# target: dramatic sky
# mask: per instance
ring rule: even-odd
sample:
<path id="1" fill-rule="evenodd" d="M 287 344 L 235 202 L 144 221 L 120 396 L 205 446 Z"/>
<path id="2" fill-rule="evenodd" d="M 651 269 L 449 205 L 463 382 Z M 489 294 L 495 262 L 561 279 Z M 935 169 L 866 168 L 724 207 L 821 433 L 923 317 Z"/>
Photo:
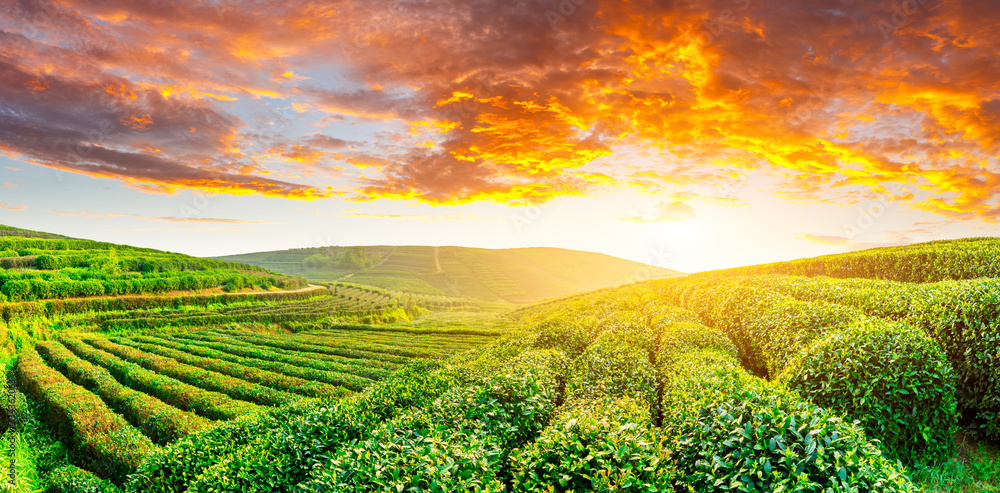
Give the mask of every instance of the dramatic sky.
<path id="1" fill-rule="evenodd" d="M 545 245 L 596 251 L 689 271 L 943 238 L 995 235 L 1000 231 L 1000 5 L 994 0 L 851 1 L 847 0 L 346 0 L 312 1 L 0 0 L 0 223 L 202 255 L 336 244 L 417 244 L 504 247 Z"/>

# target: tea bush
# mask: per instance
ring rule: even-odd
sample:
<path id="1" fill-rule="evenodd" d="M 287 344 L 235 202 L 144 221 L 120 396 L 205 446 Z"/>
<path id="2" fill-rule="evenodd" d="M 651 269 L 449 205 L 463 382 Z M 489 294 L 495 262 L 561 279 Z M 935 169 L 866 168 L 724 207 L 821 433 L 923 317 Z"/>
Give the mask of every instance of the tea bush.
<path id="1" fill-rule="evenodd" d="M 148 370 L 206 390 L 224 394 L 232 398 L 267 406 L 275 406 L 289 403 L 301 398 L 295 395 L 248 382 L 241 378 L 234 378 L 200 368 L 184 364 L 175 359 L 148 353 L 130 346 L 117 344 L 104 338 L 94 337 L 85 340 L 89 345 L 139 365 Z"/>
<path id="2" fill-rule="evenodd" d="M 356 491 L 360 492 L 405 491 L 502 491 L 510 451 L 532 440 L 549 420 L 558 402 L 558 371 L 564 367 L 562 352 L 531 350 L 485 374 L 472 378 L 472 384 L 451 389 L 427 407 L 417 408 L 380 427 L 363 443 L 341 448 L 321 469 L 315 469 L 310 480 L 299 486 L 303 491 Z"/>
<path id="3" fill-rule="evenodd" d="M 37 344 L 36 349 L 54 368 L 60 371 L 75 383 L 97 394 L 115 410 L 155 442 L 161 445 L 172 442 L 178 438 L 211 425 L 211 421 L 168 405 L 157 399 L 131 389 L 122 385 L 104 369 L 80 359 L 56 341 Z"/>
<path id="4" fill-rule="evenodd" d="M 213 435 L 202 437 L 195 435 L 151 458 L 133 479 L 131 485 L 135 491 L 162 493 L 189 486 L 195 491 L 292 491 L 297 483 L 307 478 L 310 471 L 342 443 L 350 443 L 362 438 L 369 432 L 408 408 L 429 403 L 459 381 L 457 374 L 433 363 L 417 363 L 410 367 L 404 368 L 360 394 L 336 402 L 325 400 L 310 404 L 299 404 L 295 414 L 281 416 L 279 410 L 274 411 L 275 418 L 260 423 L 251 421 L 248 426 L 229 426 L 217 437 Z M 189 451 L 204 450 L 195 454 L 195 458 L 189 463 Z M 242 418 L 236 421 L 242 425 L 246 420 Z M 200 477 L 198 485 L 192 484 Z"/>
<path id="5" fill-rule="evenodd" d="M 675 485 L 680 491 L 790 491 L 811 492 L 846 491 L 915 492 L 903 469 L 883 456 L 878 447 L 868 440 L 860 427 L 844 421 L 835 414 L 809 403 L 780 385 L 751 376 L 740 368 L 735 360 L 714 350 L 688 353 L 674 360 L 663 393 L 663 432 L 669 439 L 670 458 L 677 466 Z"/>
<path id="6" fill-rule="evenodd" d="M 918 284 L 866 279 L 833 279 L 824 277 L 810 278 L 782 276 L 768 276 L 759 280 L 770 289 L 808 300 L 826 300 L 857 308 L 870 315 L 903 321 L 920 328 L 941 344 L 955 372 L 958 384 L 956 389 L 959 408 L 964 415 L 974 420 L 985 434 L 995 438 L 1000 437 L 1000 322 L 1000 279 L 979 279 Z"/>
<path id="7" fill-rule="evenodd" d="M 939 460 L 948 449 L 946 437 L 953 432 L 958 417 L 954 407 L 955 386 L 944 353 L 927 336 L 900 328 L 886 321 L 869 317 L 858 309 L 825 301 L 802 301 L 767 288 L 767 283 L 758 278 L 729 278 L 713 279 L 700 277 L 683 280 L 660 282 L 659 287 L 666 297 L 685 302 L 728 335 L 737 345 L 743 366 L 776 378 L 796 361 L 809 361 L 812 368 L 843 368 L 842 354 L 851 354 L 856 361 L 873 363 L 851 364 L 851 380 L 828 381 L 828 387 L 796 384 L 795 388 L 804 396 L 864 423 L 869 436 L 885 443 L 887 452 L 895 457 L 926 462 Z M 857 337 L 837 337 L 838 333 L 860 325 L 882 328 L 873 333 L 888 334 L 899 345 L 894 351 Z M 929 413 L 928 422 L 913 420 L 901 422 L 899 406 L 907 401 L 911 412 Z M 813 353 L 812 346 L 827 337 L 832 337 L 840 344 L 839 351 Z M 844 396 L 857 394 L 859 386 L 864 389 L 882 389 L 853 401 Z M 883 371 L 882 366 L 893 366 L 897 363 L 906 365 L 907 372 Z M 900 354 L 911 349 L 922 358 L 912 360 Z M 924 395 L 929 382 L 940 382 L 931 395 Z M 886 425 L 882 421 L 891 419 L 901 426 Z M 830 397 L 837 393 L 844 393 L 837 400 Z M 927 424 L 932 422 L 936 428 L 929 431 Z M 796 359 L 808 354 L 807 360 Z"/>
<path id="8" fill-rule="evenodd" d="M 346 389 L 319 382 L 315 382 L 267 371 L 230 362 L 221 359 L 198 356 L 183 351 L 145 342 L 157 340 L 149 338 L 137 338 L 129 339 L 113 338 L 112 341 L 133 347 L 139 350 L 173 359 L 182 363 L 237 378 L 273 389 L 310 397 L 340 397 L 351 393 Z"/>
<path id="9" fill-rule="evenodd" d="M 99 398 L 82 387 L 72 383 L 57 371 L 47 366 L 34 350 L 26 350 L 19 356 L 16 371 L 18 380 L 25 393 L 44 407 L 46 421 L 58 437 L 70 446 L 71 451 L 81 465 L 102 477 L 120 483 L 139 466 L 144 458 L 156 450 L 156 446 L 145 436 L 104 404 Z"/>
<path id="10" fill-rule="evenodd" d="M 800 353 L 777 379 L 821 406 L 841 411 L 857 420 L 870 436 L 879 438 L 888 456 L 900 459 L 908 464 L 937 462 L 952 450 L 957 423 L 954 374 L 940 346 L 921 331 L 902 324 L 883 323 L 879 321 L 858 324 L 824 338 Z"/>
<path id="11" fill-rule="evenodd" d="M 207 391 L 155 373 L 77 340 L 68 337 L 60 339 L 60 342 L 81 358 L 106 369 L 125 385 L 158 398 L 169 404 L 182 410 L 191 411 L 206 418 L 220 420 L 230 419 L 261 409 L 257 405 L 244 401 L 234 400 L 223 394 Z"/>
<path id="12" fill-rule="evenodd" d="M 567 402 L 552 421 L 532 444 L 514 452 L 511 457 L 512 492 L 558 491 L 633 492 L 673 492 L 674 466 L 664 445 L 664 437 L 650 421 L 651 411 L 646 402 L 628 397 L 621 397 L 616 399 L 576 400 Z"/>

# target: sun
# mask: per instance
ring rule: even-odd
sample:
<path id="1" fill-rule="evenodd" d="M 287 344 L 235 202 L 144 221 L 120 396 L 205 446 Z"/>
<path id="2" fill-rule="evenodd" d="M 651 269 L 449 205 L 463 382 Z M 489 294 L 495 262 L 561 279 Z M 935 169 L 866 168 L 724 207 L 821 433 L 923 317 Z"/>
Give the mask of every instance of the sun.
<path id="1" fill-rule="evenodd" d="M 710 229 L 710 225 L 703 219 L 694 218 L 689 219 L 665 223 L 659 228 L 662 235 L 670 238 L 676 241 L 691 242 L 697 242 L 702 240 L 709 235 Z"/>

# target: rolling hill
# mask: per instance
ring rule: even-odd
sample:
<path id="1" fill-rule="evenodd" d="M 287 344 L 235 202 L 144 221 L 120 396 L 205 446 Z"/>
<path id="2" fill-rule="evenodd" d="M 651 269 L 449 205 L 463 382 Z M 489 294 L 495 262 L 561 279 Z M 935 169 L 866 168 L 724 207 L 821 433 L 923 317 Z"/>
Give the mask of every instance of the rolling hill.
<path id="1" fill-rule="evenodd" d="M 519 303 L 527 303 L 546 298 L 618 285 L 638 280 L 677 277 L 685 274 L 672 270 L 648 265 L 598 253 L 543 247 L 507 249 L 487 249 L 445 246 L 367 246 L 363 247 L 327 247 L 285 250 L 216 257 L 220 260 L 248 263 L 290 275 L 301 276 L 315 282 L 343 281 L 423 294 L 442 295 Z"/>
<path id="2" fill-rule="evenodd" d="M 246 290 L 298 289 L 306 286 L 305 279 L 284 276 L 257 266 L 195 257 L 152 249 L 72 238 L 0 225 L 0 302 L 29 302 L 41 300 L 105 296 L 158 294 L 179 291 L 221 291 L 234 292 Z"/>

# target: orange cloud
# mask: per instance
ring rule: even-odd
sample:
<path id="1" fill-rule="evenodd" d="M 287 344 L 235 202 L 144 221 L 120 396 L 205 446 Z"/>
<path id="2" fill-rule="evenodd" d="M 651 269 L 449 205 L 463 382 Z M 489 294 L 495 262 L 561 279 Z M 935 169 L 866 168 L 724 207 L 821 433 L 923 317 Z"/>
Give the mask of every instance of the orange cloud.
<path id="1" fill-rule="evenodd" d="M 390 199 L 452 205 L 483 200 L 523 204 L 621 186 L 659 194 L 732 184 L 734 173 L 754 171 L 781 177 L 786 195 L 824 201 L 839 187 L 861 188 L 880 195 L 884 183 L 901 183 L 924 192 L 915 207 L 945 217 L 996 220 L 1000 189 L 1000 64 L 1000 39 L 995 36 L 996 3 L 989 0 L 938 0 L 924 4 L 899 22 L 890 3 L 717 0 L 635 1 L 588 0 L 561 14 L 559 0 L 398 2 L 394 0 L 346 1 L 327 6 L 304 0 L 245 6 L 239 1 L 211 2 L 177 1 L 165 12 L 139 0 L 104 2 L 69 0 L 40 7 L 24 1 L 0 13 L 11 30 L 0 36 L 0 98 L 18 104 L 18 112 L 0 116 L 0 147 L 46 166 L 121 180 L 154 192 L 194 187 L 218 193 L 249 193 L 305 199 L 328 197 L 327 186 L 356 189 L 356 200 Z M 266 179 L 265 174 L 327 168 L 340 161 L 354 167 L 335 179 L 352 181 L 306 186 Z M 361 143 L 340 140 L 308 142 L 295 126 L 302 123 L 368 132 Z M 269 110 L 261 127 L 235 116 L 248 109 Z M 44 38 L 23 26 L 48 18 Z M 95 150 L 87 155 L 50 151 L 68 147 Z M 635 149 L 648 150 L 650 159 L 631 161 Z M 288 108 L 288 114 L 272 118 L 271 105 Z M 146 148 L 162 150 L 155 161 L 142 154 Z"/>

